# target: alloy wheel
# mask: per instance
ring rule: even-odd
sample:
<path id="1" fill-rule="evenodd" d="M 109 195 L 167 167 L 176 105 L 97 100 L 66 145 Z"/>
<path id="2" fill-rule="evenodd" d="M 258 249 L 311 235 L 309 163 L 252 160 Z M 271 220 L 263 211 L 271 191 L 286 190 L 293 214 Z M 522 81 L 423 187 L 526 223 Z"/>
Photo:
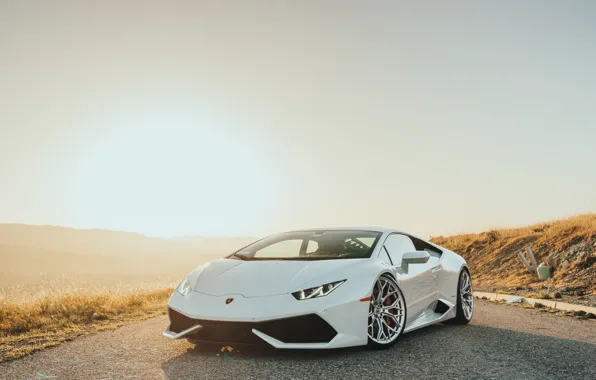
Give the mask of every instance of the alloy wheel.
<path id="1" fill-rule="evenodd" d="M 472 317 L 474 305 L 474 300 L 472 290 L 472 285 L 470 275 L 465 269 L 461 274 L 459 290 L 460 288 L 460 300 L 463 312 L 466 319 L 469 321 Z"/>
<path id="2" fill-rule="evenodd" d="M 373 341 L 379 344 L 388 344 L 394 341 L 398 336 L 402 330 L 405 317 L 404 303 L 401 292 L 394 281 L 387 276 L 380 276 L 377 280 L 374 286 L 371 298 L 368 317 L 368 337 Z"/>

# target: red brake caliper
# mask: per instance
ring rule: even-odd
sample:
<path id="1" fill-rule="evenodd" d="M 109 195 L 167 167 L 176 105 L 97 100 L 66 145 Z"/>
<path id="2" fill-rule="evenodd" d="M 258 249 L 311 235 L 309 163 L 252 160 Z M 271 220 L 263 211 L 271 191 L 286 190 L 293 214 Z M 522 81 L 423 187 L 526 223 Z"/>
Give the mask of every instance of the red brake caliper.
<path id="1" fill-rule="evenodd" d="M 385 307 L 386 306 L 389 306 L 391 303 L 390 297 L 387 297 L 384 302 Z M 390 317 L 385 317 L 385 320 L 388 325 L 391 326 L 392 321 Z"/>

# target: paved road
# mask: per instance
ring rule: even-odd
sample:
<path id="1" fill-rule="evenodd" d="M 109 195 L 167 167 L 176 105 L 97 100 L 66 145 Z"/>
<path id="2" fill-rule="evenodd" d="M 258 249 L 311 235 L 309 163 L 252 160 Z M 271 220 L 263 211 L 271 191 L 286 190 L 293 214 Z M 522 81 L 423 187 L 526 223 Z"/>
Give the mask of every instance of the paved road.
<path id="1" fill-rule="evenodd" d="M 402 336 L 395 346 L 385 351 L 369 351 L 361 348 L 326 351 L 257 351 L 244 348 L 240 352 L 224 356 L 216 346 L 196 348 L 185 341 L 171 341 L 161 337 L 161 333 L 167 322 L 164 316 L 115 330 L 77 339 L 19 360 L 0 364 L 0 379 L 253 379 L 319 379 L 371 379 L 375 378 L 424 379 L 596 379 L 596 320 L 584 321 L 478 300 L 473 322 L 467 326 L 437 325 Z"/>

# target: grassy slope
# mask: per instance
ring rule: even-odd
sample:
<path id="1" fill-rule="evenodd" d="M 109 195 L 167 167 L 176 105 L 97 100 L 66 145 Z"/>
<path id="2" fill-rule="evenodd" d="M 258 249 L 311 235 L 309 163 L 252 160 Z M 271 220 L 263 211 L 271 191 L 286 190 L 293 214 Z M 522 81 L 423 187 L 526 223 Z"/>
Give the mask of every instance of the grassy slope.
<path id="1" fill-rule="evenodd" d="M 549 222 L 519 228 L 495 230 L 476 234 L 465 234 L 447 237 L 432 237 L 432 241 L 462 255 L 467 261 L 473 275 L 475 285 L 497 287 L 520 287 L 541 288 L 546 286 L 556 289 L 566 287 L 581 289 L 587 293 L 596 294 L 596 234 L 596 213 L 573 217 L 568 219 Z M 531 247 L 538 263 L 545 261 L 550 253 L 569 250 L 573 245 L 589 241 L 592 249 L 588 256 L 582 260 L 573 261 L 567 268 L 557 267 L 551 280 L 540 283 L 535 275 L 530 275 L 525 269 L 516 253 L 527 246 Z"/>

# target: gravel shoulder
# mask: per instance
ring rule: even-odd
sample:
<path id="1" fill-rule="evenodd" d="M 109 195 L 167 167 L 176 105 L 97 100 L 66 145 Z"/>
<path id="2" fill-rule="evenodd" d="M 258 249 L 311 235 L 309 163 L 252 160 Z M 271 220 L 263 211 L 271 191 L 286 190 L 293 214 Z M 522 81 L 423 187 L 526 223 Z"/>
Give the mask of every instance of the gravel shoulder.
<path id="1" fill-rule="evenodd" d="M 0 363 L 0 379 L 247 379 L 282 378 L 305 379 L 319 378 L 370 379 L 374 378 L 475 379 L 596 379 L 596 321 L 573 319 L 527 309 L 503 306 L 478 299 L 473 320 L 468 326 L 436 325 L 404 335 L 392 348 L 382 351 L 372 351 L 361 348 L 354 348 L 326 351 L 259 351 L 249 347 L 238 347 L 239 351 L 222 353 L 220 347 L 208 346 L 195 347 L 185 341 L 170 341 L 160 335 L 167 323 L 167 317 L 160 317 L 110 331 L 83 337 L 14 361 Z"/>

